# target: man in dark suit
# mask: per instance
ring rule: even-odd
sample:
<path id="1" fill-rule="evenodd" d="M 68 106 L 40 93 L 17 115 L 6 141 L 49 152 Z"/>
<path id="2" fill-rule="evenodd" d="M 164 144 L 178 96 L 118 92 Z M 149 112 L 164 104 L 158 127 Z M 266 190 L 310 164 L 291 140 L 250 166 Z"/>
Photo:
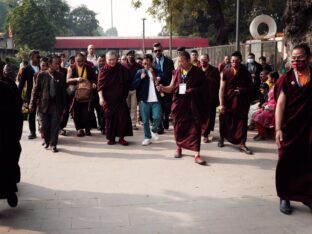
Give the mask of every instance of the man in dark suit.
<path id="1" fill-rule="evenodd" d="M 34 77 L 40 70 L 39 64 L 40 60 L 40 56 L 38 51 L 32 51 L 30 54 L 30 63 L 23 69 L 18 89 L 19 91 L 19 95 L 21 95 L 24 88 L 26 82 L 27 82 L 27 86 L 25 102 L 26 102 L 27 106 L 29 106 L 31 97 L 31 94 L 33 86 L 33 79 Z M 28 118 L 30 134 L 27 139 L 32 139 L 36 138 L 36 108 L 34 105 L 34 111 L 31 113 L 29 113 Z"/>
<path id="2" fill-rule="evenodd" d="M 172 73 L 174 69 L 174 65 L 173 61 L 169 58 L 163 55 L 163 50 L 162 45 L 158 42 L 153 44 L 153 51 L 155 54 L 155 59 L 153 63 L 153 67 L 154 67 L 156 71 L 156 75 L 160 81 L 160 85 L 166 86 L 170 85 L 172 77 Z M 158 132 L 158 134 L 162 134 L 164 133 L 164 129 L 168 129 L 169 127 L 169 117 L 171 110 L 172 98 L 172 94 L 164 94 L 161 98 L 160 102 L 161 102 L 163 116 L 162 119 L 163 120 L 160 124 Z"/>
<path id="3" fill-rule="evenodd" d="M 260 80 L 260 74 L 263 69 L 261 65 L 257 62 L 255 60 L 255 56 L 253 53 L 249 53 L 248 56 L 247 63 L 246 65 L 247 69 L 251 75 L 253 83 L 254 92 L 253 97 L 253 101 L 259 99 L 260 92 L 259 90 L 261 81 Z"/>
<path id="4" fill-rule="evenodd" d="M 53 152 L 58 152 L 57 148 L 59 129 L 60 127 L 62 114 L 63 114 L 66 107 L 66 82 L 64 74 L 57 71 L 59 64 L 59 57 L 53 57 L 48 60 L 49 70 L 45 71 L 39 73 L 37 82 L 34 87 L 31 98 L 29 109 L 31 113 L 34 111 L 34 107 L 38 102 L 38 114 L 41 128 L 41 132 L 43 136 L 44 140 L 44 147 L 48 149 L 50 145 Z"/>

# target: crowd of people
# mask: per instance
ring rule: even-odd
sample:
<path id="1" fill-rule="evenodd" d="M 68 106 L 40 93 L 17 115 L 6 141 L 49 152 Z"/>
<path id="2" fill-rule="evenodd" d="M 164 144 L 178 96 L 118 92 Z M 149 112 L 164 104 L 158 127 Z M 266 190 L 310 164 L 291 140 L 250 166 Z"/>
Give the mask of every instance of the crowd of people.
<path id="1" fill-rule="evenodd" d="M 254 153 L 246 145 L 248 130 L 257 129 L 258 133 L 253 140 L 258 141 L 275 136 L 279 151 L 279 160 L 277 168 L 276 183 L 278 194 L 281 199 L 280 210 L 286 214 L 291 213 L 290 200 L 301 201 L 312 209 L 312 111 L 312 85 L 310 79 L 311 70 L 308 65 L 310 57 L 310 49 L 305 45 L 298 45 L 293 50 L 291 59 L 292 69 L 282 76 L 266 63 L 266 57 L 259 57 L 260 63 L 256 62 L 254 53 L 248 54 L 247 64 L 243 64 L 241 52 L 235 52 L 228 56 L 216 68 L 210 64 L 208 54 L 199 54 L 195 49 L 189 53 L 182 47 L 178 49 L 178 55 L 175 61 L 164 55 L 162 45 L 156 42 L 153 46 L 153 54 L 146 54 L 141 58 L 137 58 L 134 49 L 120 56 L 114 51 L 109 51 L 104 55 L 96 56 L 94 45 L 88 45 L 87 52 L 80 52 L 67 60 L 64 54 L 41 57 L 38 51 L 32 51 L 29 57 L 29 62 L 23 62 L 17 77 L 18 86 L 16 86 L 14 73 L 9 63 L 4 67 L 1 76 L 0 89 L 1 113 L 10 113 L 1 116 L 1 153 L 0 176 L 0 198 L 6 198 L 11 206 L 16 206 L 17 198 L 15 194 L 20 176 L 18 161 L 21 149 L 19 144 L 22 126 L 21 106 L 26 105 L 28 109 L 29 140 L 37 137 L 37 120 L 43 147 L 58 153 L 58 135 L 67 135 L 66 127 L 70 116 L 72 116 L 78 137 L 92 136 L 91 130 L 97 128 L 107 139 L 107 145 L 120 144 L 124 146 L 130 145 L 125 137 L 133 136 L 133 131 L 138 130 L 139 124 L 143 126 L 144 136 L 141 145 L 146 146 L 160 139 L 160 135 L 169 129 L 171 118 L 177 147 L 174 158 L 182 158 L 184 148 L 195 152 L 195 163 L 205 166 L 206 162 L 200 155 L 201 142 L 208 143 L 213 140 L 211 133 L 214 129 L 217 112 L 219 110 L 220 133 L 218 147 L 225 147 L 225 139 L 232 144 L 239 145 L 239 150 L 249 155 Z M 25 89 L 24 101 L 20 99 Z M 15 151 L 11 155 L 9 152 L 13 147 Z"/>

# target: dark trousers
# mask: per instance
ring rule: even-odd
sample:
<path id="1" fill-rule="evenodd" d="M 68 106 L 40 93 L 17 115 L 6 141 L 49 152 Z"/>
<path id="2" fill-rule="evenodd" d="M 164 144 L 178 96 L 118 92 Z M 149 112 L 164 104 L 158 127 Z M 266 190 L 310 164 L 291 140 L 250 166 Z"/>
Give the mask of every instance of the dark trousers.
<path id="1" fill-rule="evenodd" d="M 169 117 L 171 112 L 172 98 L 172 94 L 165 94 L 165 96 L 161 98 L 160 103 L 161 103 L 162 111 L 162 121 L 160 123 L 159 130 L 166 129 L 170 128 L 169 127 Z"/>
<path id="2" fill-rule="evenodd" d="M 60 125 L 60 129 L 62 129 L 66 128 L 68 122 L 69 116 L 69 110 L 71 106 L 73 98 L 74 97 L 71 97 L 67 95 L 66 96 L 67 100 L 66 101 L 66 107 L 65 112 L 62 117 L 62 120 Z"/>
<path id="3" fill-rule="evenodd" d="M 94 93 L 94 97 L 92 103 L 92 112 L 94 112 L 94 110 L 95 110 L 97 118 L 97 122 L 98 126 L 100 129 L 101 130 L 105 130 L 105 118 L 103 109 L 100 105 L 99 102 L 99 98 L 97 93 Z"/>
<path id="4" fill-rule="evenodd" d="M 38 112 L 38 114 L 40 122 L 42 135 L 44 139 L 46 144 L 48 144 L 52 146 L 56 146 L 58 142 L 58 138 L 60 126 L 61 115 L 61 111 L 59 110 L 58 109 L 56 104 L 54 103 L 49 103 L 49 108 L 47 112 L 48 113 L 42 113 Z"/>
<path id="5" fill-rule="evenodd" d="M 37 108 L 35 104 L 34 106 L 34 110 L 32 112 L 28 113 L 28 120 L 30 133 L 31 135 L 35 135 L 36 133 L 36 118 Z"/>

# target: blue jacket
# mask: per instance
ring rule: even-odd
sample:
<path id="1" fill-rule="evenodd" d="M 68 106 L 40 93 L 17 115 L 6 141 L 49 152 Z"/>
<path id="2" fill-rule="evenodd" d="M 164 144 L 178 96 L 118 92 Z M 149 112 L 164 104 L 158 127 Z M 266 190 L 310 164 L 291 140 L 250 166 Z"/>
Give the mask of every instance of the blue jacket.
<path id="1" fill-rule="evenodd" d="M 132 83 L 132 88 L 137 90 L 137 95 L 139 100 L 142 101 L 147 101 L 149 93 L 149 91 L 150 79 L 148 75 L 143 79 L 141 79 L 141 74 L 145 72 L 147 75 L 147 70 L 143 68 L 143 69 L 138 70 Z M 154 84 L 154 86 L 158 101 L 160 100 L 160 95 L 155 86 Z"/>

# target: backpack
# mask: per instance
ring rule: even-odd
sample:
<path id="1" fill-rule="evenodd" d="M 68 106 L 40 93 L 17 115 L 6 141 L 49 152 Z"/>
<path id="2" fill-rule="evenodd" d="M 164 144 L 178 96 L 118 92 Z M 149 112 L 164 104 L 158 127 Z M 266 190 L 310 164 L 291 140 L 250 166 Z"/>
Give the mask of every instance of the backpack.
<path id="1" fill-rule="evenodd" d="M 91 101 L 93 92 L 92 83 L 88 80 L 83 80 L 83 81 L 78 83 L 77 86 L 77 88 L 75 92 L 75 100 L 80 103 L 86 103 L 90 101 Z"/>

